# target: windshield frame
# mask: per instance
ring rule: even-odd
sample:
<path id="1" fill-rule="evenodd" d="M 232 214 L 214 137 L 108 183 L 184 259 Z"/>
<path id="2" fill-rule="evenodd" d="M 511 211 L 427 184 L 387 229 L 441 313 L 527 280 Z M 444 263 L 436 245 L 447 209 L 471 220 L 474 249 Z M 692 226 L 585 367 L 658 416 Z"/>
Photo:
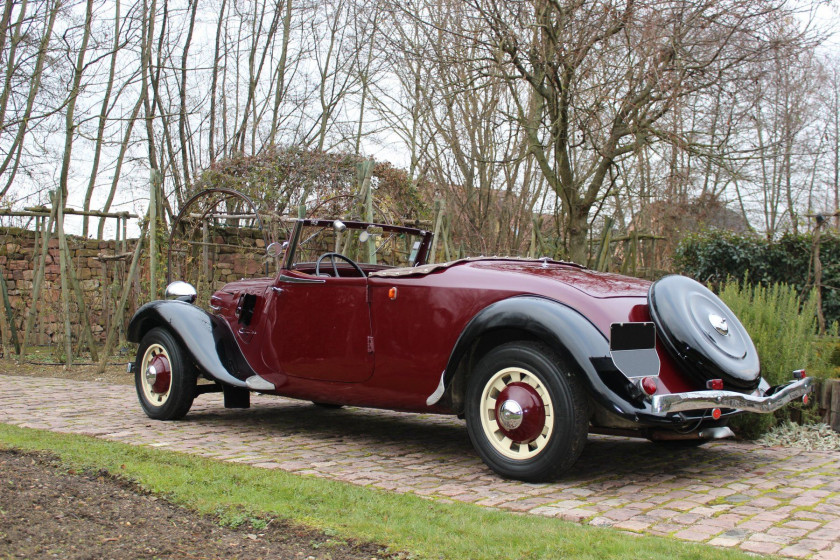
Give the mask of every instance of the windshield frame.
<path id="1" fill-rule="evenodd" d="M 426 263 L 433 236 L 431 231 L 415 228 L 370 222 L 351 221 L 339 220 L 350 230 L 365 230 L 370 226 L 381 228 L 384 233 L 393 233 L 419 236 L 421 243 L 414 261 L 410 266 L 413 267 L 420 266 Z M 289 239 L 289 244 L 284 255 L 282 267 L 283 270 L 292 270 L 302 231 L 306 227 L 314 227 L 331 228 L 336 220 L 332 219 L 297 219 Z"/>

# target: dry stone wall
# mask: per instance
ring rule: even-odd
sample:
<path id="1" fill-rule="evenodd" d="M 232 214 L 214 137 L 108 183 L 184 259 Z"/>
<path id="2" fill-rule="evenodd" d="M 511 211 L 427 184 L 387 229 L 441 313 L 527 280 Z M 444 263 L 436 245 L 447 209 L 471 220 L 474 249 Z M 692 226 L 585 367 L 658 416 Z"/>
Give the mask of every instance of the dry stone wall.
<path id="1" fill-rule="evenodd" d="M 67 235 L 68 247 L 83 294 L 86 312 L 89 318 L 95 339 L 103 341 L 125 282 L 136 240 L 129 239 L 125 249 L 113 240 L 102 241 Z M 239 232 L 235 234 L 228 232 L 213 232 L 210 239 L 216 246 L 205 252 L 199 248 L 190 260 L 174 258 L 173 280 L 190 271 L 194 274 L 203 267 L 203 260 L 206 255 L 208 262 L 206 268 L 213 276 L 212 286 L 214 290 L 229 282 L 240 278 L 264 275 L 264 243 L 258 232 Z M 0 273 L 6 281 L 15 324 L 21 340 L 27 315 L 33 303 L 33 287 L 40 245 L 36 240 L 36 232 L 18 228 L 0 228 Z M 61 293 L 60 259 L 58 241 L 55 237 L 50 240 L 46 261 L 44 285 L 37 303 L 38 319 L 30 336 L 30 345 L 54 345 L 63 342 L 64 328 Z M 144 251 L 140 266 L 140 273 L 132 284 L 126 310 L 121 320 L 123 328 L 137 308 L 149 300 L 148 252 Z M 80 337 L 80 321 L 79 310 L 71 293 L 70 308 L 74 344 Z M 0 326 L 4 343 L 8 344 L 8 328 L 4 313 L 0 313 Z M 123 255 L 123 258 L 114 259 L 114 255 Z"/>

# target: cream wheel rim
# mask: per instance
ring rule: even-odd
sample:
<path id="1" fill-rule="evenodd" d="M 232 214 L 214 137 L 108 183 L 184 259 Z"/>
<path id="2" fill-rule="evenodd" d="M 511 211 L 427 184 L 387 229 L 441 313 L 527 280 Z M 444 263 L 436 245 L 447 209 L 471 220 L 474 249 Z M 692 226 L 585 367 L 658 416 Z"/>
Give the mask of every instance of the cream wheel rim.
<path id="1" fill-rule="evenodd" d="M 159 407 L 164 405 L 170 396 L 172 384 L 171 359 L 166 349 L 160 344 L 154 343 L 147 348 L 143 356 L 141 363 L 141 368 L 139 372 L 141 383 L 142 392 L 147 402 L 153 406 Z M 155 385 L 159 375 L 167 374 L 169 378 L 165 391 L 156 390 Z M 159 364 L 164 360 L 168 370 L 150 372 L 150 368 L 155 368 L 155 364 Z"/>
<path id="2" fill-rule="evenodd" d="M 518 367 L 508 367 L 499 371 L 486 383 L 481 395 L 480 408 L 480 418 L 483 431 L 487 439 L 496 451 L 505 457 L 517 460 L 526 460 L 534 457 L 544 450 L 550 440 L 553 429 L 553 404 L 547 388 L 540 378 L 533 373 Z M 522 421 L 521 417 L 517 422 L 497 418 L 497 409 L 517 411 L 523 415 L 523 407 L 509 401 L 499 403 L 499 396 L 513 384 L 525 386 L 534 393 L 542 405 L 544 413 L 543 425 L 537 427 L 537 436 L 529 441 L 518 442 L 510 437 L 508 427 L 518 428 Z M 527 421 L 527 408 L 524 413 Z"/>

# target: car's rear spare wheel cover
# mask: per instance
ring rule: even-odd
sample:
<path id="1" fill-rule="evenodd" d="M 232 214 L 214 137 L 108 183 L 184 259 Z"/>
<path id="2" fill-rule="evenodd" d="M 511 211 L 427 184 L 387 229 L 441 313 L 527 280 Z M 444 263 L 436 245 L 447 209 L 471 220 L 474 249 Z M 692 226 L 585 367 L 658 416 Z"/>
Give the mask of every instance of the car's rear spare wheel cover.
<path id="1" fill-rule="evenodd" d="M 751 390 L 757 387 L 760 379 L 760 366 L 757 351 L 748 333 L 732 311 L 709 289 L 692 279 L 677 275 L 670 275 L 659 280 L 651 286 L 648 297 L 651 316 L 657 327 L 657 333 L 668 351 L 695 380 L 704 384 L 708 379 L 723 379 L 725 388 L 732 390 Z"/>

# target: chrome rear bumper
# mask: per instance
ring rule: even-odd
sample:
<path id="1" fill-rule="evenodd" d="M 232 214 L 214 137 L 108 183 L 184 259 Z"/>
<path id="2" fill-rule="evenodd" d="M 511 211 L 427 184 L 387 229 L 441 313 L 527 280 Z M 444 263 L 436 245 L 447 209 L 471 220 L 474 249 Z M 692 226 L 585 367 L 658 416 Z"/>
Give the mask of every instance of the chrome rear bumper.
<path id="1" fill-rule="evenodd" d="M 784 406 L 795 399 L 800 398 L 811 392 L 813 383 L 810 377 L 799 380 L 793 381 L 775 391 L 772 395 L 764 396 L 747 395 L 730 391 L 721 391 L 709 390 L 658 395 L 652 396 L 652 410 L 656 413 L 662 413 L 715 408 L 728 408 L 759 413 L 770 413 Z"/>

